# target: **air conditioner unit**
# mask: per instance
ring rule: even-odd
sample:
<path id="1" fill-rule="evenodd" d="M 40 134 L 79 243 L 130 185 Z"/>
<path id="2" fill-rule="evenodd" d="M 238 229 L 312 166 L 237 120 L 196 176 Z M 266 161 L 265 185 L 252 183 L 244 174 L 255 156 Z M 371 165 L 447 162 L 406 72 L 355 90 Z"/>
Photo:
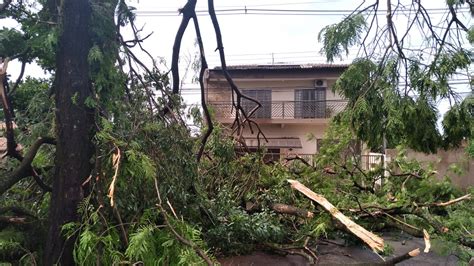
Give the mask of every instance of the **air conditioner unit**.
<path id="1" fill-rule="evenodd" d="M 326 80 L 325 80 L 317 79 L 319 80 L 315 80 L 314 83 L 314 87 L 317 88 L 325 88 L 327 87 L 327 83 Z"/>

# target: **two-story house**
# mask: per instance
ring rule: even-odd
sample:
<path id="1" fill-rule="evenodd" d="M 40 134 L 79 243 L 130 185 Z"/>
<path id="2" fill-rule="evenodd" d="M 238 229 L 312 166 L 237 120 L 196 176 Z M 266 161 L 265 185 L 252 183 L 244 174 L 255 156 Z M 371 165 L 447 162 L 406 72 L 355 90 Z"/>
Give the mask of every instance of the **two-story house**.
<path id="1" fill-rule="evenodd" d="M 329 118 L 343 110 L 348 102 L 331 90 L 332 86 L 349 65 L 327 64 L 312 64 L 308 65 L 251 65 L 229 66 L 228 71 L 242 93 L 259 101 L 262 106 L 251 117 L 257 122 L 268 139 L 268 142 L 261 141 L 261 145 L 266 147 L 269 153 L 277 157 L 293 155 L 305 156 L 315 154 L 319 151 L 320 142 L 328 126 Z M 216 68 L 208 71 L 206 86 L 206 96 L 208 104 L 213 108 L 217 121 L 225 125 L 229 125 L 233 122 L 235 115 L 232 106 L 232 92 L 220 68 Z M 258 144 L 256 137 L 247 129 L 244 133 L 246 145 L 251 148 L 256 148 Z M 257 105 L 249 100 L 243 100 L 242 104 L 245 110 L 250 111 Z"/>

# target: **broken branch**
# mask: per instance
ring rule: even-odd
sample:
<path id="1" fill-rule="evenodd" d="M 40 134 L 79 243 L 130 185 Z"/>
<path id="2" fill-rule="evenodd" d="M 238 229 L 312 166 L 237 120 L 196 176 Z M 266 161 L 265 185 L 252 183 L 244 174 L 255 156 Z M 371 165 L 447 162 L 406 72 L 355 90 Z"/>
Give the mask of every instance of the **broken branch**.
<path id="1" fill-rule="evenodd" d="M 470 200 L 471 198 L 471 194 L 467 194 L 463 196 L 446 202 L 442 202 L 429 204 L 426 206 L 431 206 L 444 207 L 460 202 L 464 200 Z"/>
<path id="2" fill-rule="evenodd" d="M 378 236 L 368 231 L 354 222 L 349 218 L 343 214 L 333 205 L 324 197 L 312 191 L 298 181 L 294 180 L 287 180 L 291 185 L 292 188 L 297 190 L 306 196 L 320 205 L 330 213 L 333 217 L 344 225 L 345 229 L 357 236 L 375 251 L 379 251 L 380 252 L 384 250 L 384 240 Z"/>
<path id="3" fill-rule="evenodd" d="M 398 256 L 388 260 L 381 264 L 382 265 L 394 265 L 403 261 L 410 259 L 419 255 L 420 253 L 420 249 L 418 248 L 411 251 L 400 256 Z"/>
<path id="4" fill-rule="evenodd" d="M 272 210 L 278 213 L 282 214 L 286 214 L 300 217 L 305 218 L 313 218 L 315 213 L 305 210 L 289 205 L 277 203 L 271 205 Z"/>

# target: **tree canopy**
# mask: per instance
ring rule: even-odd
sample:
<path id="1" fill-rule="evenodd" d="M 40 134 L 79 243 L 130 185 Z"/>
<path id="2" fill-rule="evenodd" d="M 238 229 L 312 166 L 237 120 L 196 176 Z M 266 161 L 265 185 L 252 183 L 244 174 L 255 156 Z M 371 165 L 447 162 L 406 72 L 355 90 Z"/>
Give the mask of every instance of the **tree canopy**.
<path id="1" fill-rule="evenodd" d="M 378 15 L 381 11 L 381 2 L 375 1 L 366 5 L 362 4 L 342 21 L 325 27 L 318 35 L 323 44 L 322 51 L 330 62 L 348 52 L 350 46 L 359 46 L 358 58 L 342 76 L 333 89 L 349 99 L 351 109 L 346 113 L 355 133 L 373 149 L 378 150 L 383 146 L 384 137 L 391 148 L 401 144 L 423 152 L 436 152 L 439 147 L 459 146 L 462 141 L 472 137 L 472 114 L 466 111 L 470 108 L 459 108 L 464 98 L 468 98 L 463 105 L 468 105 L 472 96 L 460 95 L 451 81 L 462 78 L 467 83 L 471 83 L 472 46 L 468 45 L 472 38 L 474 28 L 467 28 L 465 15 L 474 15 L 471 1 L 446 1 L 446 13 L 441 16 L 430 15 L 421 1 L 416 1 L 406 4 L 400 1 L 395 2 L 388 0 L 386 8 L 387 16 L 383 20 Z M 437 123 L 439 115 L 438 106 L 439 101 L 449 101 L 453 111 L 446 115 L 442 134 L 438 128 Z M 453 119 L 459 119 L 460 124 L 454 125 Z M 446 125 L 452 126 L 449 130 Z"/>

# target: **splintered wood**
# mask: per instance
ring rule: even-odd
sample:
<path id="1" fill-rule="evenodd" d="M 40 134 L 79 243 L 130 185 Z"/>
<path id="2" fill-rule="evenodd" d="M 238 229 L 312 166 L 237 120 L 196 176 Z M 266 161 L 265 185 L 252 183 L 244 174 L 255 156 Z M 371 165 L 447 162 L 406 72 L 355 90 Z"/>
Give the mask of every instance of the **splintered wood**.
<path id="1" fill-rule="evenodd" d="M 298 181 L 294 180 L 287 180 L 291 185 L 292 188 L 297 190 L 306 196 L 320 205 L 325 209 L 337 220 L 343 224 L 346 229 L 358 237 L 363 241 L 376 252 L 380 252 L 384 250 L 384 240 L 378 236 L 368 231 L 354 222 L 342 213 L 324 197 L 312 191 Z"/>
<path id="2" fill-rule="evenodd" d="M 424 252 L 427 253 L 429 252 L 431 247 L 430 236 L 426 230 L 424 228 L 423 230 L 424 235 L 425 247 Z"/>

